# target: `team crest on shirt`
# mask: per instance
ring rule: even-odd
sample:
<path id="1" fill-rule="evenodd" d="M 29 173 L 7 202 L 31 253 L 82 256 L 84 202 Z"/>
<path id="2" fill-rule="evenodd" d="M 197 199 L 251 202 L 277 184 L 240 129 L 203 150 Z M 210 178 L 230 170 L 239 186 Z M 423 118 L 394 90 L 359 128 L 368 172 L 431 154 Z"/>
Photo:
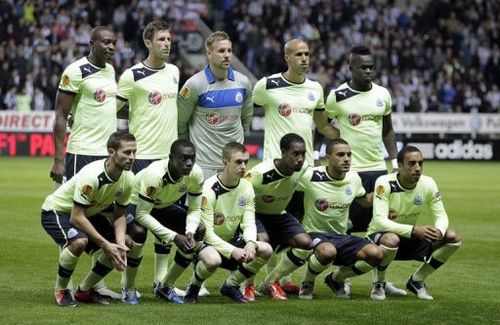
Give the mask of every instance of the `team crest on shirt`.
<path id="1" fill-rule="evenodd" d="M 286 103 L 283 103 L 278 106 L 278 111 L 280 115 L 284 117 L 288 117 L 290 116 L 292 112 L 292 108 L 290 104 Z"/>
<path id="2" fill-rule="evenodd" d="M 377 98 L 376 102 L 376 106 L 380 107 L 384 107 L 382 106 L 384 105 L 382 100 L 379 98 Z"/>
<path id="3" fill-rule="evenodd" d="M 225 220 L 225 216 L 223 214 L 219 213 L 218 214 L 214 214 L 214 225 L 219 226 L 223 224 Z"/>
<path id="4" fill-rule="evenodd" d="M 62 81 L 62 85 L 64 86 L 68 86 L 70 82 L 70 80 L 69 76 L 65 74 L 64 76 L 63 74 Z"/>
<path id="5" fill-rule="evenodd" d="M 314 204 L 315 207 L 318 211 L 323 212 L 327 210 L 329 206 L 329 202 L 324 198 L 320 198 L 316 200 Z"/>
<path id="6" fill-rule="evenodd" d="M 76 229 L 74 228 L 70 228 L 67 233 L 67 238 L 70 239 L 78 235 L 78 233 Z"/>
<path id="7" fill-rule="evenodd" d="M 181 97 L 185 99 L 189 98 L 191 94 L 191 92 L 189 88 L 187 87 L 185 87 L 181 90 L 180 95 Z"/>
<path id="8" fill-rule="evenodd" d="M 419 195 L 417 195 L 414 200 L 414 204 L 418 206 L 423 204 L 423 200 L 421 196 Z"/>
<path id="9" fill-rule="evenodd" d="M 311 92 L 310 92 L 307 98 L 308 98 L 309 101 L 315 101 L 315 97 L 313 93 Z"/>
<path id="10" fill-rule="evenodd" d="M 350 124 L 354 126 L 356 126 L 360 124 L 361 122 L 361 117 L 360 115 L 355 113 L 352 113 L 348 115 L 348 119 Z"/>
<path id="11" fill-rule="evenodd" d="M 244 197 L 240 197 L 238 200 L 238 204 L 241 208 L 242 207 L 246 206 L 247 203 L 245 198 Z"/>
<path id="12" fill-rule="evenodd" d="M 436 199 L 440 200 L 441 198 L 440 192 L 438 191 L 434 194 L 436 198 Z"/>
<path id="13" fill-rule="evenodd" d="M 349 196 L 352 195 L 352 190 L 350 186 L 347 186 L 345 190 L 345 194 Z"/>
<path id="14" fill-rule="evenodd" d="M 83 185 L 81 189 L 81 194 L 86 196 L 91 194 L 93 190 L 93 187 L 91 185 L 85 184 L 87 185 Z"/>
<path id="15" fill-rule="evenodd" d="M 118 197 L 122 195 L 124 191 L 123 188 L 119 188 L 116 193 L 115 196 L 116 197 Z"/>
<path id="16" fill-rule="evenodd" d="M 102 103 L 106 98 L 106 94 L 105 90 L 98 88 L 97 88 L 94 94 L 94 98 L 97 102 Z"/>
<path id="17" fill-rule="evenodd" d="M 205 116 L 205 120 L 207 124 L 213 126 L 218 124 L 220 119 L 219 115 L 218 115 L 214 112 L 207 112 Z"/>
<path id="18" fill-rule="evenodd" d="M 236 94 L 235 99 L 236 102 L 238 103 L 242 103 L 243 101 L 243 97 L 242 93 L 238 91 Z"/>
<path id="19" fill-rule="evenodd" d="M 148 99 L 151 104 L 155 105 L 159 105 L 162 101 L 162 97 L 161 93 L 155 90 L 154 90 L 148 95 Z"/>

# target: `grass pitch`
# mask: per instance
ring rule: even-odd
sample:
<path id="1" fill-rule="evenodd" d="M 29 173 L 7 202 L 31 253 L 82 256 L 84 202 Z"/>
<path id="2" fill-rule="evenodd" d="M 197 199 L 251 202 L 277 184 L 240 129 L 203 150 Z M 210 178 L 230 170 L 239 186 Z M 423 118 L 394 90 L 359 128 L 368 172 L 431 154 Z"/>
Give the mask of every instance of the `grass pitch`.
<path id="1" fill-rule="evenodd" d="M 288 301 L 270 301 L 264 297 L 249 305 L 235 304 L 219 294 L 218 287 L 227 274 L 223 269 L 219 271 L 206 283 L 212 296 L 202 299 L 199 305 L 173 305 L 155 300 L 151 292 L 152 274 L 152 239 L 148 240 L 144 258 L 137 280 L 137 285 L 144 297 L 139 306 L 127 306 L 117 301 L 108 306 L 96 306 L 81 304 L 75 309 L 58 308 L 53 301 L 53 289 L 57 267 L 57 247 L 43 229 L 40 222 L 40 208 L 44 199 L 52 190 L 52 184 L 48 176 L 51 160 L 47 158 L 1 158 L 0 159 L 0 241 L 2 245 L 0 252 L 0 318 L 3 324 L 59 324 L 82 323 L 117 324 L 141 323 L 198 324 L 359 324 L 363 323 L 450 324 L 473 324 L 500 323 L 500 283 L 497 279 L 497 273 L 500 269 L 500 221 L 500 164 L 485 162 L 425 162 L 424 173 L 433 177 L 438 183 L 450 220 L 450 225 L 461 233 L 463 245 L 448 263 L 428 278 L 429 290 L 436 300 L 428 302 L 418 300 L 412 294 L 403 298 L 390 298 L 380 303 L 369 299 L 371 275 L 353 278 L 353 298 L 347 301 L 336 299 L 323 283 L 323 274 L 317 278 L 314 301 L 304 301 L 292 296 Z M 407 278 L 418 266 L 418 262 L 394 262 L 389 269 L 388 279 L 403 288 Z M 74 274 L 74 283 L 79 283 L 89 269 L 90 258 L 83 255 Z M 108 286 L 119 290 L 119 273 L 113 272 L 106 279 Z M 183 288 L 190 278 L 190 269 L 177 282 Z M 296 282 L 300 281 L 301 273 L 294 275 Z"/>

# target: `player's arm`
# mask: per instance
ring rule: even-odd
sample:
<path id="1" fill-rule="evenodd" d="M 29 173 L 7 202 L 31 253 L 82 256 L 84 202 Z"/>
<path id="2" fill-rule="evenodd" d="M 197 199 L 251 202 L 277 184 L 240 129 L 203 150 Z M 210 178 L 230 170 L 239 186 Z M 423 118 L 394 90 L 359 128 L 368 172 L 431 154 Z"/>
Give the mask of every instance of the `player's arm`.
<path id="1" fill-rule="evenodd" d="M 393 128 L 391 114 L 383 116 L 383 122 L 382 137 L 384 145 L 388 153 L 390 161 L 391 159 L 392 171 L 394 172 L 398 170 L 398 166 L 396 158 L 397 158 L 397 153 L 396 138 L 395 133 Z"/>
<path id="2" fill-rule="evenodd" d="M 178 116 L 178 134 L 179 138 L 184 139 L 189 139 L 189 124 L 192 118 L 193 113 L 198 101 L 198 93 L 193 87 L 191 80 L 190 78 L 182 88 L 180 92 L 177 100 Z"/>
<path id="3" fill-rule="evenodd" d="M 373 206 L 373 192 L 369 193 L 366 193 L 364 196 L 355 198 L 357 199 L 354 200 L 363 207 L 365 208 L 369 208 Z"/>
<path id="4" fill-rule="evenodd" d="M 434 218 L 434 225 L 436 229 L 440 232 L 440 239 L 443 237 L 447 230 L 449 225 L 449 219 L 444 207 L 440 193 L 436 183 L 432 179 L 431 181 L 427 195 L 427 199 L 428 205 L 432 214 Z"/>
<path id="5" fill-rule="evenodd" d="M 85 215 L 85 211 L 87 207 L 75 202 L 71 211 L 70 220 L 71 224 L 85 233 L 89 238 L 93 242 L 103 250 L 110 257 L 114 267 L 119 270 L 124 270 L 127 264 L 126 255 L 128 248 L 124 245 L 114 244 L 105 239 L 95 228 Z"/>
<path id="6" fill-rule="evenodd" d="M 249 132 L 251 123 L 253 116 L 254 111 L 253 107 L 252 92 L 252 88 L 251 84 L 249 80 L 247 80 L 248 85 L 246 86 L 247 92 L 244 101 L 242 105 L 241 116 L 242 124 L 244 132 Z"/>
<path id="7" fill-rule="evenodd" d="M 249 262 L 255 258 L 256 249 L 257 231 L 255 221 L 255 196 L 253 188 L 250 186 L 247 187 L 246 204 L 247 202 L 240 227 L 243 232 L 243 237 L 246 242 L 246 246 L 244 247 L 245 253 L 245 262 Z"/>
<path id="8" fill-rule="evenodd" d="M 55 156 L 53 165 L 50 172 L 50 176 L 56 183 L 62 183 L 65 168 L 64 167 L 64 141 L 66 134 L 66 129 L 68 116 L 75 98 L 76 94 L 70 92 L 58 90 L 56 97 L 56 115 L 53 127 L 53 134 L 55 149 Z"/>
<path id="9" fill-rule="evenodd" d="M 124 119 L 129 119 L 129 110 L 128 101 L 121 97 L 117 96 L 116 100 L 117 108 L 117 118 Z"/>
<path id="10" fill-rule="evenodd" d="M 325 110 L 315 110 L 314 113 L 313 117 L 316 128 L 322 135 L 332 140 L 337 139 L 340 137 L 340 133 L 338 129 L 330 124 Z"/>
<path id="11" fill-rule="evenodd" d="M 201 219 L 201 201 L 203 186 L 203 174 L 202 169 L 195 165 L 192 172 L 190 173 L 189 178 L 188 194 L 187 198 L 188 206 L 188 211 L 186 219 L 186 228 L 185 233 L 188 237 L 192 239 L 200 223 Z"/>

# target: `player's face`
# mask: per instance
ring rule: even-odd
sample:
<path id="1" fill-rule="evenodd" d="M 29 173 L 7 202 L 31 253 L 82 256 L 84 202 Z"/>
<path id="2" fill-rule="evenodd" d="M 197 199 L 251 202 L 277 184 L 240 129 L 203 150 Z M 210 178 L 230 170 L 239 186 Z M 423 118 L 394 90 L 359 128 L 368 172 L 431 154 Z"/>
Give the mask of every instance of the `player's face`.
<path id="1" fill-rule="evenodd" d="M 224 160 L 225 167 L 227 170 L 229 176 L 235 178 L 241 178 L 245 175 L 246 169 L 249 159 L 249 152 L 242 153 L 244 152 L 233 152 L 230 156 L 230 160 Z"/>
<path id="2" fill-rule="evenodd" d="M 155 32 L 152 40 L 146 40 L 146 45 L 151 54 L 156 57 L 165 60 L 167 59 L 170 53 L 171 45 L 171 35 L 169 30 L 159 30 Z"/>
<path id="3" fill-rule="evenodd" d="M 108 30 L 101 30 L 98 34 L 95 41 L 91 41 L 91 45 L 95 56 L 97 60 L 105 62 L 110 62 L 113 56 L 116 47 L 117 39 L 115 35 L 112 31 Z"/>
<path id="4" fill-rule="evenodd" d="M 357 54 L 351 56 L 351 63 L 350 67 L 352 75 L 352 79 L 357 83 L 362 85 L 370 83 L 373 77 L 373 73 L 374 63 L 372 55 L 355 55 Z"/>
<path id="5" fill-rule="evenodd" d="M 217 41 L 212 44 L 212 48 L 207 50 L 207 55 L 210 65 L 218 69 L 224 70 L 228 70 L 231 64 L 232 56 L 232 45 L 231 41 L 227 40 L 220 40 L 222 41 Z"/>
<path id="6" fill-rule="evenodd" d="M 187 147 L 180 147 L 177 152 L 171 154 L 172 163 L 176 173 L 180 175 L 189 175 L 193 168 L 195 161 L 196 156 L 194 147 L 185 146 Z"/>
<path id="7" fill-rule="evenodd" d="M 352 153 L 349 145 L 343 144 L 335 144 L 332 151 L 328 158 L 329 169 L 334 171 L 336 173 L 344 173 L 348 172 L 350 168 L 351 160 Z"/>
<path id="8" fill-rule="evenodd" d="M 400 165 L 400 171 L 399 171 L 402 181 L 408 184 L 416 184 L 419 180 L 422 173 L 423 165 L 423 157 L 421 152 L 415 151 L 417 152 L 407 152 L 404 157 L 403 166 Z"/>
<path id="9" fill-rule="evenodd" d="M 137 149 L 135 141 L 121 141 L 120 146 L 117 151 L 110 149 L 110 157 L 113 161 L 115 166 L 120 169 L 128 171 L 131 170 L 135 157 Z"/>
<path id="10" fill-rule="evenodd" d="M 299 73 L 305 73 L 309 69 L 310 55 L 308 44 L 304 42 L 296 42 L 291 46 L 290 53 L 285 55 L 285 59 L 287 63 L 290 70 Z"/>
<path id="11" fill-rule="evenodd" d="M 305 152 L 306 154 L 305 144 L 300 142 L 291 142 L 289 150 L 283 152 L 282 158 L 287 168 L 296 172 L 301 170 L 303 166 L 305 159 Z"/>

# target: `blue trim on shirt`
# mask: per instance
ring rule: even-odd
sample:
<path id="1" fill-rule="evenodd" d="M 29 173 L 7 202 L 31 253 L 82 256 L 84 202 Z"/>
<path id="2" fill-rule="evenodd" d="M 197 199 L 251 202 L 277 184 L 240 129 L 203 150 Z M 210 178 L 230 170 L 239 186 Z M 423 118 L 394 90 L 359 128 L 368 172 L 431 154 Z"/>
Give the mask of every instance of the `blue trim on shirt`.
<path id="1" fill-rule="evenodd" d="M 247 89 L 242 87 L 238 88 L 213 90 L 210 90 L 198 96 L 198 106 L 203 107 L 209 109 L 218 109 L 233 108 L 238 106 L 241 107 L 244 101 L 247 91 Z"/>
<path id="2" fill-rule="evenodd" d="M 216 82 L 215 76 L 211 70 L 209 65 L 207 65 L 204 69 L 205 74 L 207 78 L 208 83 L 211 84 Z M 235 81 L 234 70 L 232 67 L 229 67 L 228 72 L 228 79 L 232 81 Z"/>

